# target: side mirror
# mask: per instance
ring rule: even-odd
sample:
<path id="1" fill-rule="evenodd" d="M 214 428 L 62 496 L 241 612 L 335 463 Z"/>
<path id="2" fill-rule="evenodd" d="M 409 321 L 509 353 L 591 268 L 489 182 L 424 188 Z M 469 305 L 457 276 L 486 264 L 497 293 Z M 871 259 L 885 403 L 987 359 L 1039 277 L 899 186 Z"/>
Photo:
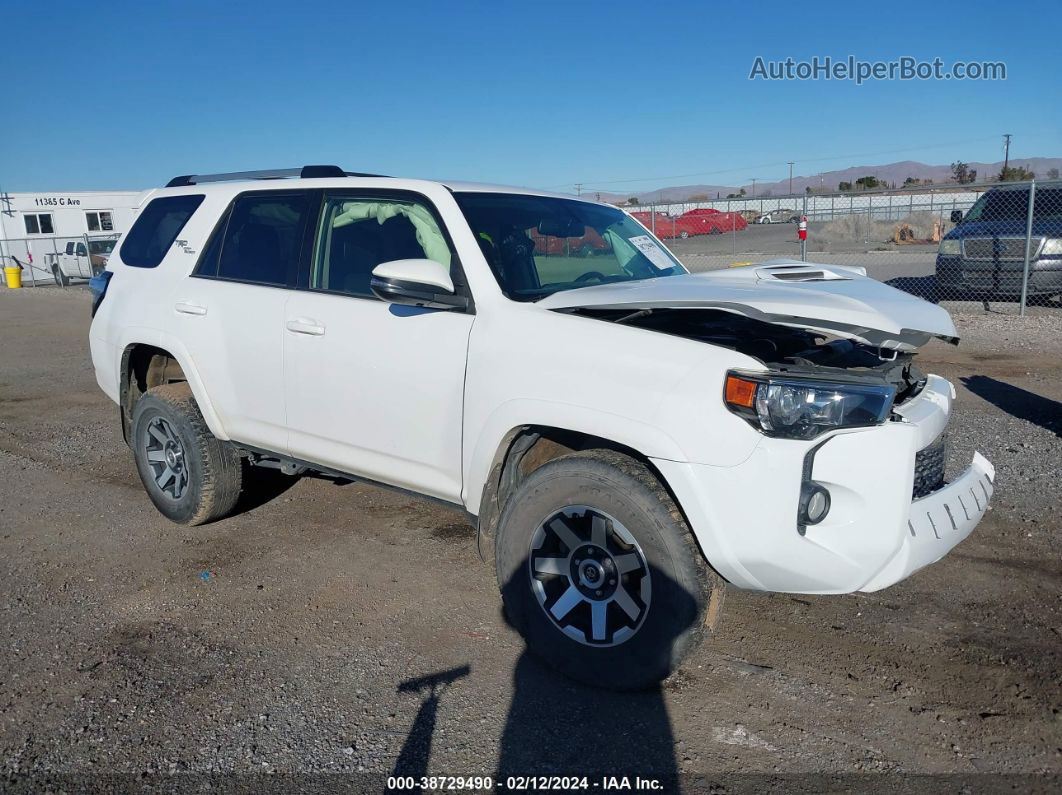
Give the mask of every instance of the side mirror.
<path id="1" fill-rule="evenodd" d="M 447 267 L 435 261 L 427 259 L 403 259 L 382 263 L 373 269 L 370 287 L 375 295 L 382 300 L 390 303 L 439 309 L 467 309 L 468 299 L 455 294 L 454 286 Z"/>
<path id="2" fill-rule="evenodd" d="M 963 216 L 963 212 L 960 210 L 952 210 L 950 216 L 950 222 L 957 224 L 961 223 Z"/>

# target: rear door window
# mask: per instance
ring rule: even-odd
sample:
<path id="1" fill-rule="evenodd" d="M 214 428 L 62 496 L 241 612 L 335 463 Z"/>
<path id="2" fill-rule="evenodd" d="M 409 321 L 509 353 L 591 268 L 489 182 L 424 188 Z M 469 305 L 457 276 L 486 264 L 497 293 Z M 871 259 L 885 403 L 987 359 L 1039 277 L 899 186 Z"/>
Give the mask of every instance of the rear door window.
<path id="1" fill-rule="evenodd" d="M 205 198 L 203 194 L 160 197 L 152 200 L 140 214 L 130 230 L 126 235 L 121 247 L 121 260 L 128 266 L 146 268 L 157 267 L 189 219 Z"/>
<path id="2" fill-rule="evenodd" d="M 205 255 L 197 274 L 224 279 L 273 286 L 291 286 L 295 281 L 303 236 L 311 203 L 309 191 L 244 195 L 235 200 L 222 234 L 216 234 Z M 212 261 L 216 257 L 216 272 Z"/>
<path id="3" fill-rule="evenodd" d="M 315 259 L 310 280 L 310 289 L 376 299 L 370 288 L 372 269 L 384 262 L 402 259 L 431 259 L 449 268 L 456 285 L 462 283 L 449 242 L 434 212 L 422 202 L 399 197 L 329 196 L 325 201 Z"/>

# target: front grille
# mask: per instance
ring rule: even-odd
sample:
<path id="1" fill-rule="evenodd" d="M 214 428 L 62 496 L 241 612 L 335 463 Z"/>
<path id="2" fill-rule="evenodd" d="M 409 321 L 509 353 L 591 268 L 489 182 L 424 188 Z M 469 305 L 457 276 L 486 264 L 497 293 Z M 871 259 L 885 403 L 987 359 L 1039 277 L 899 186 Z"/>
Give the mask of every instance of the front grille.
<path id="1" fill-rule="evenodd" d="M 963 240 L 963 257 L 968 260 L 1001 261 L 1024 261 L 1026 240 L 1023 236 L 1011 238 L 972 238 Z M 1034 238 L 1031 241 L 1030 253 L 1033 258 L 1038 254 L 1043 238 Z"/>
<path id="2" fill-rule="evenodd" d="M 942 434 L 928 446 L 916 453 L 914 471 L 914 478 L 912 499 L 920 499 L 938 490 L 944 486 L 944 475 L 946 452 L 946 443 L 944 434 Z"/>

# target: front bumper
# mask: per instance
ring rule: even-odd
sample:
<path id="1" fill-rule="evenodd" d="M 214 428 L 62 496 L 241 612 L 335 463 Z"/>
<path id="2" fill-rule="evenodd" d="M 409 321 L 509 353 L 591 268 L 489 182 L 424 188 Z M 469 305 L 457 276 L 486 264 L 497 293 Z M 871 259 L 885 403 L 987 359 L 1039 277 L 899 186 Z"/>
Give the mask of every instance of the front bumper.
<path id="1" fill-rule="evenodd" d="M 971 532 L 986 511 L 993 486 L 994 470 L 980 454 L 957 480 L 917 500 L 912 500 L 916 454 L 938 439 L 947 424 L 955 389 L 945 379 L 931 375 L 920 395 L 894 410 L 901 418 L 873 428 L 849 431 L 809 442 L 764 437 L 747 460 L 733 467 L 721 467 L 660 460 L 653 460 L 678 499 L 707 560 L 730 583 L 748 589 L 802 593 L 837 593 L 877 590 L 897 582 L 944 555 Z M 811 480 L 829 489 L 833 506 L 823 522 L 800 529 L 797 518 L 800 486 L 807 465 Z"/>
<path id="2" fill-rule="evenodd" d="M 956 481 L 937 492 L 912 502 L 908 524 L 909 536 L 886 566 L 859 590 L 874 591 L 887 587 L 905 578 L 914 572 L 938 560 L 969 535 L 987 510 L 994 490 L 994 467 L 979 453 L 975 453 L 971 465 Z"/>

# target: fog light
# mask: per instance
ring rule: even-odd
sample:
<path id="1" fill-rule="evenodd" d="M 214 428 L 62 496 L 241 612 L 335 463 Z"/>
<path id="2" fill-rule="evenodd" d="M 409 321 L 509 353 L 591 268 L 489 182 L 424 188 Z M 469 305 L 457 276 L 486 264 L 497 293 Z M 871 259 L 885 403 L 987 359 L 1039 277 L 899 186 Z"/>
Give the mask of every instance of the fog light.
<path id="1" fill-rule="evenodd" d="M 802 486 L 801 503 L 801 524 L 815 525 L 822 521 L 828 515 L 831 505 L 831 499 L 828 490 L 818 484 L 807 482 Z"/>

